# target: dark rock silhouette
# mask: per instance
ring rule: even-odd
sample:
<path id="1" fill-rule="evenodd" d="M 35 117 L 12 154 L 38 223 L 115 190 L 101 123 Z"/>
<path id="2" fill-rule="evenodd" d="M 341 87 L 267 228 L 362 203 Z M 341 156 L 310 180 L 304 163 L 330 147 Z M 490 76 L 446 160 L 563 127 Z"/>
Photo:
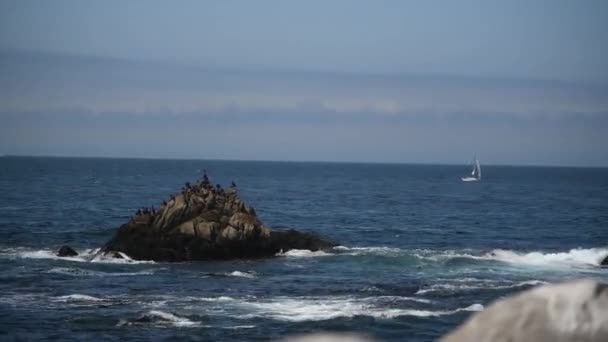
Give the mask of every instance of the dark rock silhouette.
<path id="1" fill-rule="evenodd" d="M 70 247 L 66 245 L 63 245 L 58 251 L 56 255 L 60 257 L 64 257 L 77 256 L 78 254 L 75 250 Z"/>
<path id="2" fill-rule="evenodd" d="M 604 259 L 600 261 L 600 266 L 608 266 L 608 254 L 607 256 L 603 258 Z"/>
<path id="3" fill-rule="evenodd" d="M 189 184 L 181 193 L 172 196 L 157 210 L 148 210 L 138 211 L 130 221 L 120 227 L 115 235 L 100 251 L 108 255 L 113 255 L 117 252 L 124 253 L 133 259 L 163 261 L 207 260 L 220 259 L 253 258 L 269 257 L 293 249 L 306 249 L 314 251 L 334 247 L 333 243 L 324 240 L 313 234 L 299 232 L 294 230 L 274 231 L 262 224 L 253 208 L 246 206 L 235 191 L 223 191 L 219 185 L 212 186 L 206 176 L 202 181 L 193 185 Z"/>

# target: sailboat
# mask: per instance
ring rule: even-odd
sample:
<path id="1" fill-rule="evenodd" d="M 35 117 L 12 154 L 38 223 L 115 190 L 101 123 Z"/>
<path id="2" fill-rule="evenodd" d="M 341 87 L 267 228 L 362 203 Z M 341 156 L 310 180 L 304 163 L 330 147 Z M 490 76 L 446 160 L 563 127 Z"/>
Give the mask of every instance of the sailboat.
<path id="1" fill-rule="evenodd" d="M 470 176 L 463 177 L 460 179 L 464 182 L 479 181 L 481 180 L 481 169 L 479 161 L 475 156 L 473 164 L 473 169 Z"/>

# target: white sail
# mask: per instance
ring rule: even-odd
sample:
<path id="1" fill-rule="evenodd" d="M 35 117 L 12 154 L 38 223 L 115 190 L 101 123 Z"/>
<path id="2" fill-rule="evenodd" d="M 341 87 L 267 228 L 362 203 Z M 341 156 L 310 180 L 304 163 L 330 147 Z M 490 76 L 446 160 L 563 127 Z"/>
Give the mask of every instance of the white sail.
<path id="1" fill-rule="evenodd" d="M 476 181 L 480 181 L 481 179 L 481 169 L 479 161 L 475 156 L 473 163 L 472 162 L 473 169 L 471 173 L 471 176 L 463 177 L 462 176 L 461 180 L 467 182 Z"/>

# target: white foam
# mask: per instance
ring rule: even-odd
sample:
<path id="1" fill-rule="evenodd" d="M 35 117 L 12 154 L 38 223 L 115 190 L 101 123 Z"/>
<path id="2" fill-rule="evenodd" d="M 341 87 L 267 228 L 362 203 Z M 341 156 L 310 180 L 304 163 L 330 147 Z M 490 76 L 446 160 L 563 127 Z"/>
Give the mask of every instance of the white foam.
<path id="1" fill-rule="evenodd" d="M 89 295 L 79 294 L 70 294 L 72 295 L 67 295 L 53 298 L 55 301 L 68 302 L 101 302 L 105 301 L 105 299 L 94 297 Z"/>
<path id="2" fill-rule="evenodd" d="M 160 318 L 162 322 L 166 322 L 173 326 L 180 327 L 191 327 L 200 325 L 200 322 L 194 322 L 186 318 L 176 316 L 174 314 L 158 310 L 153 310 L 148 312 L 148 316 L 151 316 Z"/>
<path id="3" fill-rule="evenodd" d="M 308 321 L 319 321 L 345 317 L 366 316 L 381 319 L 390 319 L 402 316 L 410 316 L 425 317 L 449 315 L 462 311 L 478 311 L 484 307 L 480 304 L 474 304 L 467 307 L 450 310 L 422 310 L 410 308 L 398 308 L 388 306 L 376 297 L 362 298 L 347 297 L 343 298 L 297 298 L 280 297 L 262 301 L 238 302 L 239 311 L 249 311 L 250 313 L 239 315 L 239 317 L 248 319 L 262 317 L 283 321 L 297 322 Z"/>
<path id="4" fill-rule="evenodd" d="M 534 286 L 542 284 L 546 284 L 547 282 L 539 280 L 529 280 L 510 284 L 498 285 L 489 285 L 485 282 L 474 284 L 466 284 L 459 282 L 455 284 L 453 283 L 446 283 L 434 284 L 428 287 L 419 290 L 414 294 L 418 295 L 433 292 L 447 292 L 470 291 L 482 289 L 486 289 L 493 290 L 515 288 L 525 286 Z"/>
<path id="5" fill-rule="evenodd" d="M 412 255 L 420 259 L 428 260 L 437 262 L 438 261 L 443 261 L 456 258 L 484 259 L 483 257 L 474 255 L 467 251 L 443 250 L 441 251 L 425 249 L 417 249 L 412 251 Z"/>
<path id="6" fill-rule="evenodd" d="M 79 268 L 59 267 L 55 267 L 45 272 L 48 273 L 61 274 L 73 276 L 92 276 L 96 277 L 119 276 L 129 276 L 150 275 L 154 275 L 154 270 L 144 270 L 136 272 L 107 272 L 88 270 Z"/>
<path id="7" fill-rule="evenodd" d="M 333 249 L 343 254 L 356 256 L 361 255 L 367 255 L 390 256 L 399 256 L 404 254 L 403 250 L 399 248 L 388 247 L 384 246 L 376 247 L 355 247 L 337 246 L 333 248 Z"/>
<path id="8" fill-rule="evenodd" d="M 608 256 L 608 248 L 591 248 L 585 249 L 581 248 L 577 248 L 564 252 L 545 252 L 541 251 L 525 252 L 520 252 L 511 250 L 497 249 L 481 255 L 476 255 L 472 250 L 463 250 L 459 251 L 453 250 L 446 250 L 442 251 L 422 249 L 412 251 L 412 255 L 418 258 L 433 261 L 444 261 L 456 258 L 464 258 L 476 260 L 488 260 L 497 261 L 514 264 L 537 266 L 545 266 L 554 267 L 559 266 L 580 267 L 599 266 L 602 259 Z"/>
<path id="9" fill-rule="evenodd" d="M 22 248 L 16 248 L 12 249 L 3 250 L 2 254 L 7 255 L 11 257 L 15 257 L 31 259 L 46 259 L 79 262 L 88 262 L 114 264 L 148 264 L 155 263 L 154 261 L 142 260 L 134 260 L 128 257 L 126 254 L 119 252 L 123 259 L 115 258 L 101 254 L 97 254 L 100 249 L 86 249 L 78 252 L 79 256 L 63 257 L 57 256 L 55 251 L 47 249 L 35 250 L 29 250 Z"/>
<path id="10" fill-rule="evenodd" d="M 482 258 L 517 264 L 533 265 L 540 266 L 561 266 L 565 265 L 572 266 L 599 266 L 602 259 L 608 256 L 608 248 L 591 248 L 587 249 L 577 248 L 564 252 L 550 253 L 537 251 L 525 253 L 508 250 L 496 249 L 484 255 Z"/>
<path id="11" fill-rule="evenodd" d="M 427 299 L 415 297 L 397 296 L 379 296 L 377 297 L 373 297 L 379 300 L 385 300 L 393 302 L 398 301 L 408 301 L 421 303 L 430 304 L 434 301 Z"/>
<path id="12" fill-rule="evenodd" d="M 293 249 L 286 252 L 280 252 L 276 254 L 276 256 L 287 257 L 292 257 L 305 258 L 316 257 L 327 256 L 334 255 L 321 250 L 317 251 L 306 250 L 294 249 Z"/>
<path id="13" fill-rule="evenodd" d="M 255 273 L 251 272 L 242 272 L 237 270 L 229 273 L 225 273 L 226 276 L 234 277 L 238 277 L 249 278 L 251 279 L 256 278 L 256 277 Z"/>

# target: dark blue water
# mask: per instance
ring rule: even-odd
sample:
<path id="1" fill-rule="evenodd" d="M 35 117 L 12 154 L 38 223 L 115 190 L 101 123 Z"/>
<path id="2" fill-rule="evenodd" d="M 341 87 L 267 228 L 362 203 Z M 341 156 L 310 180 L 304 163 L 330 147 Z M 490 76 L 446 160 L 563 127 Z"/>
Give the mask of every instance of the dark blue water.
<path id="1" fill-rule="evenodd" d="M 270 340 L 288 335 L 317 331 L 359 331 L 387 341 L 432 341 L 495 299 L 542 283 L 584 277 L 608 281 L 608 270 L 596 267 L 602 257 L 608 255 L 608 169 L 483 166 L 484 180 L 478 183 L 462 183 L 459 178 L 469 171 L 467 166 L 247 162 L 39 158 L 0 158 L 0 339 L 55 339 L 159 340 L 175 338 L 189 340 Z M 88 256 L 140 207 L 157 205 L 187 182 L 197 179 L 206 168 L 215 182 L 226 184 L 235 179 L 245 200 L 255 207 L 263 221 L 276 229 L 291 227 L 319 233 L 343 245 L 327 253 L 296 251 L 267 260 L 219 262 L 163 263 L 118 261 L 102 259 L 86 263 L 86 256 L 62 260 L 53 256 L 53 250 L 66 243 Z"/>

